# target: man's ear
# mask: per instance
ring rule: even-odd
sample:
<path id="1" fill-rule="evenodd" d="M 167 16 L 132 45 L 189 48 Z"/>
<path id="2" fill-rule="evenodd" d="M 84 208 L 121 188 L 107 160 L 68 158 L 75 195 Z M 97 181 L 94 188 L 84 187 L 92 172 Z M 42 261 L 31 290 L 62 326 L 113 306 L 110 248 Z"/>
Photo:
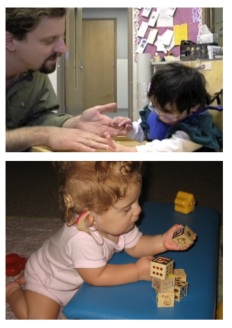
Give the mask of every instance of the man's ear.
<path id="1" fill-rule="evenodd" d="M 7 31 L 6 32 L 6 48 L 7 50 L 13 52 L 11 51 L 15 51 L 15 42 L 14 42 L 15 40 L 13 34 Z"/>

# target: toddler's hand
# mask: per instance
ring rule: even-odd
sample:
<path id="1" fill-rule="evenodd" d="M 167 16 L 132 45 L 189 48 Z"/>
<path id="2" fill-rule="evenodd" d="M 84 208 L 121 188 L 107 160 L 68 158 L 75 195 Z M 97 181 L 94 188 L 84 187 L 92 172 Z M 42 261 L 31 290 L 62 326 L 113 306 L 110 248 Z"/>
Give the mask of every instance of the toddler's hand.
<path id="1" fill-rule="evenodd" d="M 182 225 L 176 224 L 166 232 L 164 233 L 162 237 L 163 242 L 163 246 L 167 249 L 166 250 L 176 251 L 183 250 L 181 251 L 188 249 L 193 244 L 190 244 L 184 247 L 181 247 L 172 239 L 174 231 L 179 228 L 183 227 Z M 196 238 L 196 234 L 194 234 L 194 241 Z"/>
<path id="2" fill-rule="evenodd" d="M 122 129 L 126 129 L 127 132 L 130 132 L 131 131 L 133 127 L 131 119 L 124 117 L 117 117 L 113 119 L 113 125 L 115 128 Z"/>
<path id="3" fill-rule="evenodd" d="M 152 256 L 142 256 L 136 263 L 136 265 L 138 269 L 139 275 L 139 280 L 151 281 L 152 279 L 150 275 L 150 273 L 151 261 L 155 258 Z"/>

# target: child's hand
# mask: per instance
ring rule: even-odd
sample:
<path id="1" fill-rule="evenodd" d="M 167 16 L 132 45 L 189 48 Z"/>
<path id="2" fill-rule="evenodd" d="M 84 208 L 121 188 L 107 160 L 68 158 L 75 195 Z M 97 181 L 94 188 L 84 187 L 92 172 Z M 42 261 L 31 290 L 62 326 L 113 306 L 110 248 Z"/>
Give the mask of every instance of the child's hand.
<path id="1" fill-rule="evenodd" d="M 162 237 L 163 245 L 164 246 L 166 250 L 177 251 L 182 250 L 182 251 L 187 249 L 193 244 L 190 244 L 184 247 L 181 247 L 172 239 L 174 231 L 179 228 L 183 227 L 182 225 L 176 224 L 165 233 L 164 233 Z M 196 233 L 194 236 L 194 241 L 196 238 Z"/>
<path id="2" fill-rule="evenodd" d="M 130 132 L 131 131 L 133 127 L 131 119 L 124 117 L 117 117 L 113 119 L 113 126 L 118 129 L 126 129 L 127 132 Z"/>
<path id="3" fill-rule="evenodd" d="M 150 275 L 150 273 L 151 261 L 155 258 L 152 256 L 143 256 L 135 263 L 137 268 L 138 268 L 139 272 L 139 280 L 151 281 L 152 279 Z"/>

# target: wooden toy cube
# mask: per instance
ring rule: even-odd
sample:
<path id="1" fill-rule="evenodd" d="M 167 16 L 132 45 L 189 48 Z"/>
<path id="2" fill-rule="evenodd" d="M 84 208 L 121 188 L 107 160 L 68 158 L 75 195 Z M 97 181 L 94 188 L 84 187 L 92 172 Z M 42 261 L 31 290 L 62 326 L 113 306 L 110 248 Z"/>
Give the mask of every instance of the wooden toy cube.
<path id="1" fill-rule="evenodd" d="M 162 280 L 166 280 L 167 279 L 169 275 L 173 273 L 173 260 L 171 259 L 160 256 L 155 258 L 151 261 L 151 265 L 150 276 L 158 278 Z"/>
<path id="2" fill-rule="evenodd" d="M 173 234 L 173 240 L 181 247 L 183 247 L 193 243 L 194 233 L 187 225 L 183 225 L 183 227 L 181 228 L 176 229 Z"/>
<path id="3" fill-rule="evenodd" d="M 174 307 L 175 299 L 175 294 L 174 292 L 164 293 L 160 293 L 156 292 L 156 297 L 157 307 Z"/>
<path id="4" fill-rule="evenodd" d="M 175 211 L 181 212 L 182 213 L 187 214 L 194 210 L 196 202 L 194 197 L 192 194 L 185 192 L 179 191 L 177 194 L 176 198 L 174 201 L 175 207 Z"/>
<path id="5" fill-rule="evenodd" d="M 166 280 L 162 280 L 158 278 L 154 277 L 152 277 L 152 288 L 154 288 L 157 292 L 162 293 L 172 292 L 174 291 L 175 283 L 175 276 L 173 275 L 169 276 Z"/>
<path id="6" fill-rule="evenodd" d="M 176 280 L 174 291 L 175 295 L 175 299 L 176 301 L 180 301 L 185 297 L 187 296 L 188 290 L 188 284 L 187 282 L 177 281 Z"/>
<path id="7" fill-rule="evenodd" d="M 187 281 L 187 276 L 184 270 L 185 269 L 174 269 L 174 273 L 173 273 L 175 277 L 176 281 L 180 281 L 185 282 Z"/>

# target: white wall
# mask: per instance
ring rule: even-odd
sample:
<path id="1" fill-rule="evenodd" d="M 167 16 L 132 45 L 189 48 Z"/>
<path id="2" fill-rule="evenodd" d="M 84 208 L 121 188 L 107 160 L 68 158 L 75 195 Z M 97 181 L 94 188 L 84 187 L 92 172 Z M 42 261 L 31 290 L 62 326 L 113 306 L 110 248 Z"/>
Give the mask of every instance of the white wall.
<path id="1" fill-rule="evenodd" d="M 119 109 L 123 109 L 128 108 L 128 59 L 117 59 L 117 106 Z"/>
<path id="2" fill-rule="evenodd" d="M 49 79 L 50 77 L 51 82 L 56 93 L 57 95 L 57 71 L 56 69 L 53 73 L 49 74 Z"/>

